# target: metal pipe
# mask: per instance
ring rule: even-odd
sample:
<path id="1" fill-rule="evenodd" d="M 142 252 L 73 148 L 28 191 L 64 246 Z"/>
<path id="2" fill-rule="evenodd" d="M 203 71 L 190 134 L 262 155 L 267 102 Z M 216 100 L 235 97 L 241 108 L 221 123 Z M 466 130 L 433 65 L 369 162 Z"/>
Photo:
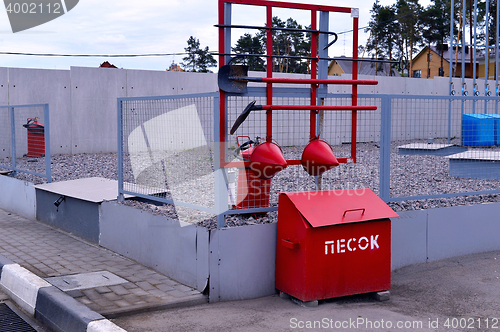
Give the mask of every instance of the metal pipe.
<path id="1" fill-rule="evenodd" d="M 465 0 L 462 0 L 462 47 L 461 68 L 461 76 L 462 92 L 462 96 L 467 96 L 468 92 L 469 91 L 465 90 L 466 86 L 465 81 L 465 31 L 466 9 L 466 4 Z M 461 114 L 464 114 L 465 100 L 461 100 Z"/>
<path id="2" fill-rule="evenodd" d="M 273 49 L 272 30 L 269 29 L 266 34 L 267 38 L 266 43 L 266 52 L 268 56 L 266 69 L 267 71 L 267 78 L 272 78 L 273 61 L 271 56 L 273 55 Z M 266 115 L 266 142 L 272 142 L 272 112 L 273 111 L 269 110 Z M 272 11 L 272 6 L 267 4 L 266 9 L 266 23 L 267 27 L 272 28 L 272 18 L 273 20 Z M 272 84 L 268 83 L 266 87 L 266 99 L 268 104 L 273 104 L 273 88 Z"/>
<path id="3" fill-rule="evenodd" d="M 472 68 L 473 77 L 473 86 L 474 96 L 478 96 L 479 95 L 479 91 L 477 91 L 476 76 L 476 66 L 477 34 L 477 0 L 474 0 L 474 8 L 473 19 L 474 23 L 473 30 L 473 39 L 472 58 L 473 60 L 471 64 Z"/>
<path id="4" fill-rule="evenodd" d="M 453 46 L 455 45 L 454 40 L 454 4 L 455 6 L 454 0 L 451 0 L 451 5 L 450 10 L 451 8 L 450 23 L 450 46 L 449 51 L 450 55 L 449 66 L 449 95 L 454 95 L 455 93 L 453 85 Z M 452 143 L 451 142 L 451 127 L 452 101 L 453 100 L 449 99 L 448 106 L 448 144 Z"/>
<path id="5" fill-rule="evenodd" d="M 123 193 L 124 189 L 123 184 L 124 180 L 123 171 L 123 164 L 124 166 L 123 157 L 124 159 L 123 152 L 123 101 L 118 97 L 117 104 L 117 125 L 118 131 L 117 129 L 118 134 L 117 141 L 118 147 L 117 145 L 118 165 L 118 193 L 117 202 L 124 202 L 124 197 Z"/>
<path id="6" fill-rule="evenodd" d="M 369 85 L 377 85 L 379 81 L 373 80 L 356 80 L 334 79 L 303 79 L 281 78 L 253 77 L 242 76 L 240 77 L 236 76 L 228 77 L 229 80 L 236 81 L 249 81 L 253 82 L 274 83 L 297 84 L 346 84 Z"/>
<path id="7" fill-rule="evenodd" d="M 451 0 L 451 8 L 450 29 L 450 47 L 449 51 L 450 55 L 449 66 L 449 81 L 450 85 L 449 88 L 449 94 L 452 95 L 452 88 L 453 80 L 452 82 L 453 74 L 453 46 L 455 46 L 454 39 L 454 0 Z"/>
<path id="8" fill-rule="evenodd" d="M 16 166 L 17 158 L 15 132 L 16 128 L 15 127 L 15 112 L 14 107 L 10 107 L 11 129 L 11 165 L 13 170 L 13 173 L 14 177 L 17 173 L 16 168 L 17 170 L 17 164 Z"/>
<path id="9" fill-rule="evenodd" d="M 358 92 L 358 86 L 353 84 L 352 89 L 352 99 L 351 104 L 353 108 L 352 112 L 351 127 L 351 154 L 352 162 L 356 164 L 356 160 L 357 130 L 357 113 L 356 109 L 360 106 L 357 106 Z M 358 32 L 357 34 L 359 23 L 359 9 L 354 9 L 353 7 L 351 14 L 353 18 L 353 56 L 353 60 L 358 60 Z M 357 80 L 358 76 L 358 62 L 354 61 L 352 64 L 352 79 Z"/>
<path id="10" fill-rule="evenodd" d="M 45 136 L 44 134 L 45 148 L 45 166 L 46 170 L 45 171 L 46 175 L 47 183 L 51 183 L 51 154 L 50 143 L 51 145 L 50 136 L 50 122 L 49 118 L 50 118 L 49 104 L 45 104 L 44 107 L 44 130 Z"/>
<path id="11" fill-rule="evenodd" d="M 496 34 L 495 55 L 495 73 L 496 89 L 495 87 L 496 96 L 500 96 L 499 85 L 499 77 L 498 73 L 499 69 L 499 41 L 500 29 L 499 25 L 500 13 L 500 9 L 497 3 L 496 14 Z M 496 98 L 496 112 L 498 115 L 498 101 Z"/>
<path id="12" fill-rule="evenodd" d="M 370 106 L 356 105 L 348 106 L 350 105 L 341 106 L 319 105 L 274 105 L 271 104 L 267 105 L 257 105 L 251 110 L 311 110 L 315 110 L 338 111 L 346 110 L 355 111 L 360 111 L 377 110 L 377 106 Z"/>
<path id="13" fill-rule="evenodd" d="M 486 0 L 486 11 L 485 15 L 486 19 L 485 34 L 486 34 L 485 45 L 485 79 L 484 86 L 485 96 L 489 96 L 492 94 L 489 90 L 489 86 L 488 82 L 489 76 L 489 0 Z M 484 102 L 484 114 L 488 114 L 488 103 Z"/>
<path id="14" fill-rule="evenodd" d="M 462 47 L 461 68 L 462 91 L 462 95 L 466 95 L 464 90 L 465 78 L 465 25 L 466 9 L 466 5 L 465 0 L 462 0 Z"/>
<path id="15" fill-rule="evenodd" d="M 485 14 L 486 18 L 485 35 L 486 33 L 485 46 L 485 95 L 488 96 L 489 88 L 488 90 L 489 69 L 489 0 L 486 0 L 486 12 Z"/>
<path id="16" fill-rule="evenodd" d="M 306 10 L 310 10 L 317 9 L 318 5 L 299 3 L 288 2 L 280 1 L 274 1 L 252 0 L 223 0 L 228 3 L 243 4 L 259 6 L 271 6 L 279 8 L 298 9 Z M 343 13 L 350 13 L 352 8 L 347 7 L 331 6 L 325 5 L 321 5 L 321 10 Z"/>
<path id="17" fill-rule="evenodd" d="M 323 57 L 301 56 L 274 55 L 262 54 L 255 54 L 247 53 L 249 54 L 233 53 L 211 53 L 209 54 L 221 56 L 244 57 L 262 57 L 266 58 L 270 57 L 275 58 L 284 58 L 299 59 L 322 60 L 330 61 L 332 60 L 336 60 L 360 62 L 370 62 L 391 63 L 403 65 L 404 59 L 396 60 L 372 59 L 357 59 L 338 57 L 331 58 L 329 57 Z"/>
<path id="18" fill-rule="evenodd" d="M 310 134 L 309 138 L 312 140 L 316 138 L 317 110 L 311 110 L 310 115 Z M 315 58 L 317 57 L 317 41 L 318 33 L 311 33 L 311 56 Z M 317 103 L 317 85 L 313 84 L 311 87 L 310 101 L 310 105 L 315 106 Z M 311 61 L 311 71 L 310 75 L 312 80 L 317 79 L 317 61 L 319 61 L 315 59 Z M 317 10 L 311 10 L 311 28 L 316 31 L 317 21 Z"/>
<path id="19" fill-rule="evenodd" d="M 331 35 L 337 35 L 335 32 L 319 30 L 315 29 L 303 29 L 293 28 L 279 27 L 257 26 L 238 25 L 216 24 L 215 27 L 230 28 L 254 29 L 261 30 L 285 31 L 298 32 L 315 33 Z"/>

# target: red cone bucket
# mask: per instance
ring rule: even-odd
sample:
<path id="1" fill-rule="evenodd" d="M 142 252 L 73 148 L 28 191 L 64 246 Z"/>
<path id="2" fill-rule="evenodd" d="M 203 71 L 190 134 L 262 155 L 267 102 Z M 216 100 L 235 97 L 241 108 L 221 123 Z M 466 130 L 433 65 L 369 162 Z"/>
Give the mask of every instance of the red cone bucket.
<path id="1" fill-rule="evenodd" d="M 339 163 L 334 154 L 331 146 L 326 142 L 322 140 L 317 139 L 310 142 L 305 148 L 302 155 L 301 163 L 305 171 L 311 175 L 316 176 L 320 175 L 324 172 L 333 168 L 339 165 Z"/>
<path id="2" fill-rule="evenodd" d="M 250 158 L 250 167 L 256 177 L 265 180 L 270 179 L 277 173 L 287 167 L 287 163 L 283 155 L 281 148 L 277 144 L 270 142 L 266 142 L 256 146 Z"/>

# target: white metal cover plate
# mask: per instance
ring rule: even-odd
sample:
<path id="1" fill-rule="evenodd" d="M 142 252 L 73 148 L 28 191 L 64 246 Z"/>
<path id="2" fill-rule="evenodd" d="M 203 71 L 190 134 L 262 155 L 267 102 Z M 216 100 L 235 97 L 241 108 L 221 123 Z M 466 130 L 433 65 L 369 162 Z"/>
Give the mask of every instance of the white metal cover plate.
<path id="1" fill-rule="evenodd" d="M 108 271 L 100 271 L 98 272 L 86 273 L 54 277 L 45 278 L 49 283 L 63 291 L 67 291 L 83 289 L 87 289 L 104 286 L 111 286 L 129 282 L 124 279 L 119 277 Z"/>
<path id="2" fill-rule="evenodd" d="M 491 151 L 483 150 L 470 150 L 464 152 L 451 155 L 447 156 L 446 158 L 452 159 L 475 160 L 496 161 L 500 161 L 500 152 Z"/>
<path id="3" fill-rule="evenodd" d="M 427 143 L 409 143 L 411 144 L 404 145 L 397 147 L 400 149 L 405 149 L 426 150 L 436 150 L 443 149 L 445 148 L 455 146 L 452 144 L 443 144 L 433 143 L 429 144 Z"/>
<path id="4" fill-rule="evenodd" d="M 65 181 L 49 183 L 34 186 L 35 188 L 61 195 L 95 203 L 100 203 L 104 201 L 109 201 L 116 200 L 118 195 L 118 181 L 102 178 L 95 177 L 91 178 L 87 178 Z"/>

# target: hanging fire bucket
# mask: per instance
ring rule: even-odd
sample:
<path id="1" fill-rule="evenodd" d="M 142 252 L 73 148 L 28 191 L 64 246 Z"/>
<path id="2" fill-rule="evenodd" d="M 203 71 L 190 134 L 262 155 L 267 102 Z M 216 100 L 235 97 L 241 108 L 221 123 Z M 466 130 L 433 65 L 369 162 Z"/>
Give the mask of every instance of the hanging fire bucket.
<path id="1" fill-rule="evenodd" d="M 339 163 L 334 154 L 332 148 L 325 140 L 315 139 L 308 144 L 305 148 L 302 155 L 301 159 L 301 163 L 305 171 L 311 175 L 315 176 L 319 176 L 324 172 L 329 170 L 339 165 Z"/>
<path id="2" fill-rule="evenodd" d="M 265 180 L 270 179 L 277 173 L 287 167 L 287 163 L 284 157 L 281 149 L 276 143 L 270 142 L 266 142 L 256 146 L 252 153 L 250 157 L 250 167 L 256 177 Z"/>

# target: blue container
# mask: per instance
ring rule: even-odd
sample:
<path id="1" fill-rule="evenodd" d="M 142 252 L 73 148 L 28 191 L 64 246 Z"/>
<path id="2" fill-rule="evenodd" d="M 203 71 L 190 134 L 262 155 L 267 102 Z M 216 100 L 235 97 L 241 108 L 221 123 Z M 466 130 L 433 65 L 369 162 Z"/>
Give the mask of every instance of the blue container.
<path id="1" fill-rule="evenodd" d="M 500 114 L 489 114 L 487 115 L 495 119 L 494 134 L 494 139 L 495 145 L 500 145 Z"/>
<path id="2" fill-rule="evenodd" d="M 490 146 L 495 144 L 495 123 L 497 120 L 489 115 L 483 114 L 463 114 L 462 117 L 462 136 L 461 134 L 462 145 L 467 146 Z"/>

